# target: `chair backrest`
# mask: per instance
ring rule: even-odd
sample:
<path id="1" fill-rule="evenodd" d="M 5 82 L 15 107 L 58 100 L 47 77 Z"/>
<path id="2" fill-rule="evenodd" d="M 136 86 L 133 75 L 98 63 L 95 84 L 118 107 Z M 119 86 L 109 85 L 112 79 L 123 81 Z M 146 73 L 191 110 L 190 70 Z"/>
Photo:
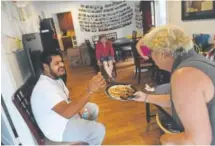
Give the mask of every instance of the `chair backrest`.
<path id="1" fill-rule="evenodd" d="M 85 42 L 88 47 L 92 46 L 91 45 L 89 40 L 87 39 L 86 38 Z"/>
<path id="2" fill-rule="evenodd" d="M 95 46 L 96 44 L 99 39 L 99 35 L 94 35 L 96 36 L 92 36 L 92 41 L 94 44 Z"/>
<path id="3" fill-rule="evenodd" d="M 137 51 L 136 47 L 137 41 L 135 40 L 133 40 L 131 44 L 132 51 L 133 55 L 134 61 L 135 66 L 139 66 L 140 64 L 140 56 Z"/>
<path id="4" fill-rule="evenodd" d="M 32 65 L 35 75 L 36 78 L 39 79 L 40 75 L 42 72 L 41 67 L 41 63 L 40 59 L 41 57 L 42 51 L 38 50 L 33 51 L 29 50 L 30 60 L 32 63 Z"/>
<path id="5" fill-rule="evenodd" d="M 12 100 L 14 104 L 25 121 L 28 127 L 33 135 L 37 141 L 38 145 L 44 145 L 45 143 L 45 137 L 42 132 L 39 128 L 34 117 L 31 109 L 31 105 L 30 100 L 31 94 L 35 84 L 35 79 L 30 78 L 26 83 L 17 90 L 12 98 Z"/>
<path id="6" fill-rule="evenodd" d="M 132 39 L 134 40 L 135 39 L 136 41 L 137 37 L 137 31 L 133 30 L 135 31 L 132 31 Z"/>
<path id="7" fill-rule="evenodd" d="M 112 32 L 112 33 L 105 34 L 106 38 L 111 41 L 113 41 L 117 40 L 117 33 L 116 32 Z"/>
<path id="8" fill-rule="evenodd" d="M 88 51 L 90 54 L 90 55 L 95 53 L 95 51 L 92 47 L 90 41 L 86 39 L 85 42 L 87 46 Z"/>

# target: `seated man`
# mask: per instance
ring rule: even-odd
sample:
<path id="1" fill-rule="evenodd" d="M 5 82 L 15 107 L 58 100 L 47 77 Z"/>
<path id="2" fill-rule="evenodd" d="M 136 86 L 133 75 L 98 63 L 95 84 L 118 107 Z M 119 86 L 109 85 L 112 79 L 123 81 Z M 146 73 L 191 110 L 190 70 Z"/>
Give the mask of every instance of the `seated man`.
<path id="1" fill-rule="evenodd" d="M 60 78 L 65 72 L 64 64 L 60 55 L 58 52 L 43 52 L 41 56 L 41 64 L 43 72 L 33 90 L 31 100 L 32 109 L 33 113 L 38 125 L 44 134 L 47 138 L 53 141 L 64 142 L 85 142 L 89 144 L 97 145 L 101 144 L 105 135 L 105 128 L 102 124 L 95 121 L 97 117 L 99 111 L 97 105 L 93 103 L 88 103 L 91 96 L 94 92 L 105 86 L 105 82 L 100 73 L 92 78 L 88 85 L 88 88 L 83 90 L 79 100 L 71 101 L 68 90 L 64 83 Z"/>

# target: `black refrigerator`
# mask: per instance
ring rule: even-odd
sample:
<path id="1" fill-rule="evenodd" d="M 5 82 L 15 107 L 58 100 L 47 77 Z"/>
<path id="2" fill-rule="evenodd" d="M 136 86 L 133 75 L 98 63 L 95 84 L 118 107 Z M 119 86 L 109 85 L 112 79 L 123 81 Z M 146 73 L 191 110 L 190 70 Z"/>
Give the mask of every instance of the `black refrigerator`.
<path id="1" fill-rule="evenodd" d="M 37 80 L 42 72 L 41 70 L 40 57 L 41 53 L 44 51 L 49 51 L 56 50 L 60 52 L 61 52 L 60 49 L 57 38 L 54 36 L 56 36 L 56 32 L 52 18 L 47 19 L 41 20 L 40 25 L 40 32 L 27 34 L 22 35 L 22 38 L 23 46 L 27 56 L 31 72 L 34 78 Z M 66 73 L 62 78 L 64 81 L 65 83 L 66 81 Z"/>

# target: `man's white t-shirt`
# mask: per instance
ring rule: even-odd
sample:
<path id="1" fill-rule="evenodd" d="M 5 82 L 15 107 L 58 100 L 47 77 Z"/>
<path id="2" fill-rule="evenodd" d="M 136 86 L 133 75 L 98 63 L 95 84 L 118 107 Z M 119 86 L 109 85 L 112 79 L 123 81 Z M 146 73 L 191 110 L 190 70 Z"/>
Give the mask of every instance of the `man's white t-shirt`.
<path id="1" fill-rule="evenodd" d="M 64 130 L 68 121 L 69 120 L 65 118 L 57 113 L 53 110 L 52 111 L 53 107 L 62 101 L 66 101 L 68 103 L 70 102 L 69 97 L 69 92 L 63 81 L 61 79 L 55 80 L 44 75 L 41 75 L 38 81 L 33 90 L 31 98 L 31 104 L 33 113 L 36 121 L 39 127 L 47 138 L 54 141 L 62 141 L 62 138 Z"/>

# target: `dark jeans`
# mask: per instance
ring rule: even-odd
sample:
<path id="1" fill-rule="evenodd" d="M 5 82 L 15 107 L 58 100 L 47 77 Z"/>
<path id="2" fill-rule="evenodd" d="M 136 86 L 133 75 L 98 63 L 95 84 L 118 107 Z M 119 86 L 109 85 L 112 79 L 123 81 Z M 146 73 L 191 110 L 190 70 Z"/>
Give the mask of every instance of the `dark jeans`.
<path id="1" fill-rule="evenodd" d="M 107 62 L 112 60 L 115 59 L 111 56 L 107 56 L 105 57 L 101 57 L 100 60 L 102 62 L 107 61 Z"/>

